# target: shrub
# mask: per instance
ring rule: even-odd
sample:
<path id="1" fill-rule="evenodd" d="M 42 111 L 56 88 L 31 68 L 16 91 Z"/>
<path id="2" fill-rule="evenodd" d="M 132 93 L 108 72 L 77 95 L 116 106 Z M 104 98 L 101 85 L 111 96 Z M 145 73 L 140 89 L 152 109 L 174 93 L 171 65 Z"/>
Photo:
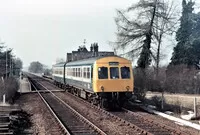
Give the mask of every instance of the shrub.
<path id="1" fill-rule="evenodd" d="M 168 68 L 167 72 L 167 76 L 165 86 L 166 91 L 173 93 L 177 93 L 194 94 L 198 94 L 200 89 L 200 77 L 198 73 L 200 71 L 198 70 L 193 67 L 189 67 L 185 65 L 178 65 L 176 66 L 172 66 Z"/>
<path id="2" fill-rule="evenodd" d="M 160 110 L 162 110 L 162 97 L 154 96 L 153 95 L 152 100 L 153 104 Z M 165 104 L 165 99 L 163 99 L 163 104 Z"/>
<path id="3" fill-rule="evenodd" d="M 19 83 L 17 79 L 12 77 L 9 78 L 4 80 L 5 81 L 1 80 L 0 83 L 0 103 L 3 99 L 3 96 L 5 93 L 6 97 L 6 101 L 8 102 L 12 102 L 13 99 L 16 93 L 19 88 Z"/>

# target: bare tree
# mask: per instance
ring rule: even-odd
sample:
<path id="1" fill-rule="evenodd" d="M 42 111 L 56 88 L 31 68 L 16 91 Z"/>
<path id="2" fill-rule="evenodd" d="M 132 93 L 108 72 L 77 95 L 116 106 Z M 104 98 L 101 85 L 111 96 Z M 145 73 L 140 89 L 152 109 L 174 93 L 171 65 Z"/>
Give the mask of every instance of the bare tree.
<path id="1" fill-rule="evenodd" d="M 156 65 L 156 79 L 158 76 L 159 71 L 159 67 L 161 56 L 161 48 L 162 42 L 165 37 L 165 36 L 172 35 L 175 31 L 177 22 L 178 22 L 176 15 L 175 17 L 177 10 L 176 12 L 176 7 L 173 1 L 171 2 L 163 0 L 163 3 L 165 3 L 165 5 L 163 9 L 161 9 L 160 14 L 163 17 L 157 18 L 154 24 L 154 28 L 155 28 L 153 32 L 155 34 L 153 34 L 156 40 L 156 44 L 155 42 L 157 49 L 156 47 L 156 52 L 153 57 L 155 61 Z"/>
<path id="2" fill-rule="evenodd" d="M 57 58 L 56 61 L 56 63 L 60 63 L 65 62 L 64 58 Z"/>
<path id="3" fill-rule="evenodd" d="M 163 34 L 167 33 L 172 27 L 169 27 L 170 20 L 172 16 L 172 7 L 169 7 L 167 3 L 163 0 L 141 0 L 136 4 L 134 4 L 130 7 L 125 10 L 117 10 L 117 16 L 115 20 L 117 25 L 118 30 L 117 33 L 117 40 L 115 44 L 114 48 L 118 50 L 121 49 L 126 51 L 122 54 L 128 57 L 139 57 L 137 64 L 138 62 L 138 67 L 144 69 L 148 67 L 150 65 L 152 57 L 157 60 L 159 61 L 159 56 L 157 59 L 154 54 L 153 56 L 152 49 L 152 44 L 155 44 L 156 40 L 157 41 L 161 42 L 158 44 L 161 45 Z"/>

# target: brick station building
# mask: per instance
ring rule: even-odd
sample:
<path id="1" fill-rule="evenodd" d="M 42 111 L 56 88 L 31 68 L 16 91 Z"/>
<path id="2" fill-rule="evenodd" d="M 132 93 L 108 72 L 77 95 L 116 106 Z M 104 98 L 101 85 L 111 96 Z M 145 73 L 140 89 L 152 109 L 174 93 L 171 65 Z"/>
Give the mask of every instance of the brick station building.
<path id="1" fill-rule="evenodd" d="M 83 44 L 83 46 L 79 46 L 78 50 L 76 51 L 72 51 L 72 53 L 67 53 L 67 57 L 66 60 L 67 62 L 74 61 L 78 60 L 85 59 L 93 57 L 104 56 L 113 56 L 114 54 L 114 52 L 103 51 L 99 51 L 99 48 L 98 43 L 95 43 L 91 44 L 89 52 L 87 49 Z"/>

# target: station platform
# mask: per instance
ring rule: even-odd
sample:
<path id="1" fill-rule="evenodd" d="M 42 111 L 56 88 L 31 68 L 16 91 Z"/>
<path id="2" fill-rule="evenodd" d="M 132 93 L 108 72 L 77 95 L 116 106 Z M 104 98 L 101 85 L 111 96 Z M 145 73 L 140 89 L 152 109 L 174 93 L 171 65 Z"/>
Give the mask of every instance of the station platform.
<path id="1" fill-rule="evenodd" d="M 18 91 L 18 92 L 23 93 L 31 92 L 31 85 L 27 78 L 25 76 L 22 80 L 20 77 L 19 81 L 20 85 L 20 87 Z"/>

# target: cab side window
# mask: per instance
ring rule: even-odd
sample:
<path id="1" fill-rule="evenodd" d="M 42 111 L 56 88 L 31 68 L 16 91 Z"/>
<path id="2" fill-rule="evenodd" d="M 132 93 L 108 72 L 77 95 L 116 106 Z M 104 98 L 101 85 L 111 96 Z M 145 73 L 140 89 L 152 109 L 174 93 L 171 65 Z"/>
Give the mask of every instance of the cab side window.
<path id="1" fill-rule="evenodd" d="M 119 79 L 119 71 L 118 67 L 110 67 L 110 78 L 113 79 Z"/>
<path id="2" fill-rule="evenodd" d="M 126 67 L 121 67 L 121 75 L 122 79 L 130 79 L 130 68 L 125 66 Z"/>
<path id="3" fill-rule="evenodd" d="M 98 78 L 101 79 L 108 79 L 108 68 L 106 67 L 99 67 L 98 70 Z"/>

